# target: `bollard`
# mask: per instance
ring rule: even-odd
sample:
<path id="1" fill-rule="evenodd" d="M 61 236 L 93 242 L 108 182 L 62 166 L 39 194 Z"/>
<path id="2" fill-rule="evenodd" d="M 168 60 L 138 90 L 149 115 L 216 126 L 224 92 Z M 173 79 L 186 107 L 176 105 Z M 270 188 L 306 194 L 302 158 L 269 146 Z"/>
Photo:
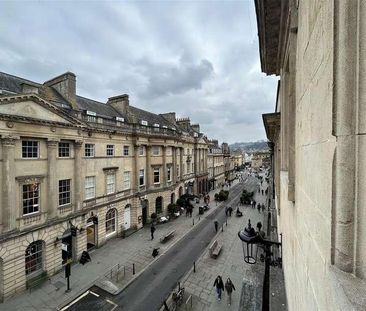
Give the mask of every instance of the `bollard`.
<path id="1" fill-rule="evenodd" d="M 181 288 L 180 283 L 179 281 L 178 283 L 178 290 L 179 292 Z"/>
<path id="2" fill-rule="evenodd" d="M 200 215 L 199 217 L 199 222 L 200 220 Z"/>
<path id="3" fill-rule="evenodd" d="M 135 275 L 135 264 L 133 262 L 133 275 Z"/>
<path id="4" fill-rule="evenodd" d="M 194 227 L 194 218 L 192 218 L 192 224 Z"/>
<path id="5" fill-rule="evenodd" d="M 193 267 L 193 271 L 195 274 L 196 270 L 196 265 L 194 261 Z"/>
<path id="6" fill-rule="evenodd" d="M 222 224 L 222 233 L 224 231 L 223 228 L 224 226 Z"/>

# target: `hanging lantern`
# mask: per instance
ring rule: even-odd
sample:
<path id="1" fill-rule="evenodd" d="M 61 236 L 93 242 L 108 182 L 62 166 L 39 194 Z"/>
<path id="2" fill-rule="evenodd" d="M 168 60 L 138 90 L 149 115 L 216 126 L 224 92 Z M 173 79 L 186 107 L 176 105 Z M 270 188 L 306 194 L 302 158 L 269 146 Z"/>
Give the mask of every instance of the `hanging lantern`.
<path id="1" fill-rule="evenodd" d="M 257 256 L 258 250 L 257 243 L 258 243 L 260 239 L 254 229 L 251 225 L 250 220 L 248 222 L 248 226 L 243 230 L 237 233 L 239 237 L 242 242 L 244 258 L 244 261 L 249 264 L 255 264 L 257 260 Z"/>

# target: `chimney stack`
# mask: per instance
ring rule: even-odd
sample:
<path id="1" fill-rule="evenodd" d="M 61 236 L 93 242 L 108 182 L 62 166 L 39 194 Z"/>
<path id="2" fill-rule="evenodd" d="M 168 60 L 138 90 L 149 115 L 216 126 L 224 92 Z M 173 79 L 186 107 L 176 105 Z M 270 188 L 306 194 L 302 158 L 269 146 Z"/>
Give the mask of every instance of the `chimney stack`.
<path id="1" fill-rule="evenodd" d="M 124 95 L 120 95 L 108 98 L 107 105 L 109 105 L 111 106 L 121 114 L 124 116 L 126 116 L 128 112 L 129 102 L 129 96 L 126 94 L 122 94 Z"/>
<path id="2" fill-rule="evenodd" d="M 176 113 L 174 112 L 170 112 L 168 113 L 159 114 L 164 118 L 169 122 L 175 125 L 176 125 Z"/>
<path id="3" fill-rule="evenodd" d="M 71 72 L 67 72 L 63 74 L 45 82 L 44 83 L 45 86 L 48 86 L 53 88 L 59 92 L 61 96 L 65 98 L 71 105 L 76 111 L 78 109 L 76 99 L 76 75 Z"/>
<path id="4" fill-rule="evenodd" d="M 200 133 L 200 125 L 198 124 L 192 124 L 191 127 L 195 132 Z"/>

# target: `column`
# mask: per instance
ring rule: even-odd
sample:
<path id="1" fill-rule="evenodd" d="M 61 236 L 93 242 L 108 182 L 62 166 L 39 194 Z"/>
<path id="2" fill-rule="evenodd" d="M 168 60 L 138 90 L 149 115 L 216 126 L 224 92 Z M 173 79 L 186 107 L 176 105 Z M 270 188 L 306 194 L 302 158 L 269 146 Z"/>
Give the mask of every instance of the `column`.
<path id="1" fill-rule="evenodd" d="M 163 165 L 162 174 L 161 184 L 164 188 L 166 186 L 167 182 L 167 176 L 166 159 L 166 146 L 162 146 L 162 153 L 163 159 L 162 160 Z"/>
<path id="2" fill-rule="evenodd" d="M 134 145 L 133 152 L 133 156 L 134 156 L 132 165 L 131 182 L 131 189 L 133 194 L 139 192 L 139 176 L 138 161 L 138 157 L 139 145 Z"/>
<path id="3" fill-rule="evenodd" d="M 180 179 L 182 182 L 183 178 L 183 159 L 184 149 L 182 146 L 180 149 Z"/>
<path id="4" fill-rule="evenodd" d="M 83 141 L 79 140 L 74 142 L 74 180 L 75 198 L 74 196 L 75 204 L 73 210 L 77 211 L 82 209 L 83 195 L 84 182 L 85 174 L 85 169 L 84 165 L 86 165 L 82 162 L 83 146 Z"/>
<path id="5" fill-rule="evenodd" d="M 198 149 L 195 148 L 194 151 L 194 174 L 197 175 L 198 173 L 198 162 L 197 164 L 198 158 Z"/>
<path id="6" fill-rule="evenodd" d="M 54 217 L 57 215 L 58 201 L 57 195 L 58 193 L 57 168 L 56 160 L 58 147 L 58 140 L 52 139 L 47 140 L 47 218 L 49 219 Z"/>
<path id="7" fill-rule="evenodd" d="M 151 166 L 150 162 L 151 158 L 151 146 L 147 145 L 146 145 L 146 170 L 145 174 L 146 178 L 145 185 L 146 183 L 146 190 L 150 189 L 151 185 Z"/>
<path id="8" fill-rule="evenodd" d="M 15 188 L 15 163 L 14 159 L 15 155 L 15 146 L 17 138 L 10 136 L 2 138 L 2 154 L 3 158 L 2 169 L 2 176 L 3 180 L 2 189 L 2 213 L 0 213 L 0 222 L 2 226 L 2 232 L 11 230 L 16 228 L 16 218 L 19 207 L 14 205 L 15 199 L 15 195 L 17 192 Z"/>
<path id="9" fill-rule="evenodd" d="M 176 167 L 177 156 L 176 152 L 176 148 L 174 146 L 170 147 L 172 148 L 172 164 L 173 162 L 172 168 L 173 172 L 172 170 L 172 183 L 175 184 L 177 180 Z"/>

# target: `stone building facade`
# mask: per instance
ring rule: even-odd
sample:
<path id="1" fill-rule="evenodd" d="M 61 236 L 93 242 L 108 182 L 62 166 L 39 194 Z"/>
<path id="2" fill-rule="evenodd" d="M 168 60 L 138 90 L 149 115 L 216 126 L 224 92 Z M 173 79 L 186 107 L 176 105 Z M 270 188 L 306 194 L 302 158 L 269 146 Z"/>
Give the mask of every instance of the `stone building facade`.
<path id="1" fill-rule="evenodd" d="M 219 144 L 217 140 L 212 140 L 208 142 L 208 159 L 207 157 L 208 165 L 208 174 L 209 186 L 209 190 L 213 190 L 218 188 L 222 186 L 225 182 L 225 174 L 224 155 L 223 151 Z"/>
<path id="2" fill-rule="evenodd" d="M 366 284 L 366 210 L 364 206 L 366 191 L 366 159 L 364 155 L 366 148 L 366 91 L 365 87 L 366 73 L 366 24 L 364 20 L 366 5 L 364 1 L 349 1 L 337 0 L 315 1 L 255 0 L 256 4 L 262 71 L 268 74 L 274 74 L 280 76 L 275 112 L 263 115 L 267 136 L 272 143 L 275 192 L 275 205 L 278 217 L 278 231 L 283 237 L 283 263 L 289 310 L 365 310 Z"/>
<path id="3" fill-rule="evenodd" d="M 0 194 L 0 301 L 26 289 L 32 281 L 51 275 L 61 270 L 67 261 L 77 261 L 83 251 L 100 247 L 110 239 L 120 235 L 122 231 L 138 229 L 148 223 L 153 212 L 160 214 L 166 213 L 168 204 L 175 202 L 179 196 L 187 192 L 198 194 L 208 190 L 208 169 L 207 165 L 208 149 L 207 141 L 197 125 L 191 125 L 189 119 L 176 120 L 175 113 L 155 114 L 130 106 L 128 95 L 111 97 L 105 104 L 76 95 L 76 76 L 69 72 L 41 84 L 0 72 L 0 177 L 2 188 Z"/>

